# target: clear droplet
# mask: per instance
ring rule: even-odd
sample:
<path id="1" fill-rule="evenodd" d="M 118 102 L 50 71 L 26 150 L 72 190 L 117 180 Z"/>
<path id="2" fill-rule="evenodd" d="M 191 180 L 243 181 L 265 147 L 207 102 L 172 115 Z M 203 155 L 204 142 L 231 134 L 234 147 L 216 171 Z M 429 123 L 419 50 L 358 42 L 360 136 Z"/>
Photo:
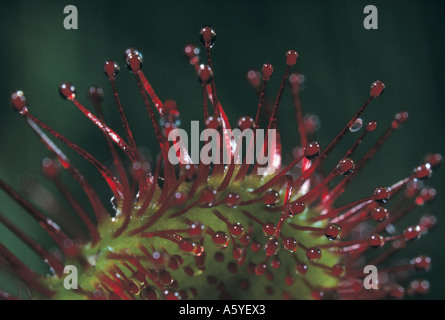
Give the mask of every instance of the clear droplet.
<path id="1" fill-rule="evenodd" d="M 357 118 L 354 123 L 350 126 L 349 130 L 351 131 L 349 132 L 355 132 L 359 131 L 362 127 L 363 123 L 363 120 L 361 118 Z"/>

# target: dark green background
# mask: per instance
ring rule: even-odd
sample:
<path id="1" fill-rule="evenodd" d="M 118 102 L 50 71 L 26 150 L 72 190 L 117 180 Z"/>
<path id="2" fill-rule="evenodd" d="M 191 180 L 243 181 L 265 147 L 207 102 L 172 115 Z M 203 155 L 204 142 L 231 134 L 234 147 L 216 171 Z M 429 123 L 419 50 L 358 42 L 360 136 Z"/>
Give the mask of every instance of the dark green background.
<path id="1" fill-rule="evenodd" d="M 86 91 L 93 83 L 102 86 L 108 94 L 105 106 L 110 125 L 121 133 L 119 119 L 113 105 L 108 82 L 103 74 L 103 61 L 114 58 L 122 65 L 123 50 L 132 45 L 144 53 L 144 71 L 161 98 L 175 98 L 182 113 L 184 128 L 192 120 L 201 119 L 201 93 L 194 72 L 181 54 L 185 43 L 198 43 L 198 30 L 207 23 L 216 29 L 217 41 L 213 51 L 215 73 L 220 100 L 232 121 L 245 114 L 255 114 L 257 97 L 245 80 L 245 73 L 250 68 L 260 68 L 263 63 L 270 62 L 275 66 L 275 74 L 268 91 L 273 97 L 284 69 L 283 56 L 288 48 L 298 50 L 300 58 L 297 68 L 307 77 L 302 98 L 305 112 L 319 115 L 322 127 L 316 139 L 325 147 L 367 97 L 369 84 L 378 79 L 384 81 L 387 89 L 382 97 L 373 102 L 362 118 L 366 121 L 377 119 L 381 133 L 397 111 L 407 110 L 411 118 L 402 130 L 397 132 L 365 169 L 341 201 L 352 201 L 369 195 L 376 186 L 389 185 L 408 175 L 427 152 L 445 152 L 444 111 L 445 1 L 372 1 L 378 9 L 379 30 L 364 30 L 363 25 L 365 1 L 294 1 L 10 1 L 0 3 L 0 106 L 0 177 L 18 188 L 23 174 L 38 173 L 40 160 L 48 153 L 9 105 L 9 94 L 20 88 L 26 93 L 31 110 L 37 116 L 103 160 L 109 162 L 101 134 L 70 104 L 60 98 L 56 88 L 63 81 L 70 81 L 77 86 L 79 100 L 86 102 Z M 423 252 L 433 258 L 433 269 L 423 276 L 431 282 L 432 288 L 426 298 L 445 299 L 445 256 L 443 252 L 445 224 L 442 217 L 445 201 L 444 168 L 426 182 L 437 189 L 439 196 L 436 202 L 424 208 L 417 209 L 399 225 L 400 229 L 417 221 L 422 213 L 427 212 L 437 215 L 439 224 L 435 231 L 409 246 L 398 258 L 411 258 Z M 155 140 L 133 76 L 123 68 L 118 83 L 124 104 L 139 144 L 153 148 Z M 298 141 L 289 95 L 286 91 L 279 119 L 285 150 L 290 150 Z M 42 241 L 48 241 L 47 237 L 38 233 L 38 226 L 25 216 L 17 205 L 0 192 L 0 210 Z M 0 225 L 0 240 L 39 270 L 45 270 L 35 257 Z M 74 161 L 90 178 L 104 199 L 110 196 L 99 176 L 87 163 L 68 150 Z M 63 7 L 69 4 L 76 5 L 79 13 L 79 30 L 63 29 Z M 348 146 L 345 141 L 329 159 L 328 167 L 333 166 Z M 372 143 L 371 139 L 364 143 L 359 153 Z M 82 197 L 82 193 L 74 189 L 77 196 Z"/>

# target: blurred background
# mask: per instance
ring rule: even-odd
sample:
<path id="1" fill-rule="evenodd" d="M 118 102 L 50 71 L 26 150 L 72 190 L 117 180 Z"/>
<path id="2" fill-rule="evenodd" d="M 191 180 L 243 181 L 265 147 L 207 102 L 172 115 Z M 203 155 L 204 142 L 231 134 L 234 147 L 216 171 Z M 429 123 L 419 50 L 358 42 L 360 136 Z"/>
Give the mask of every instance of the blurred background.
<path id="1" fill-rule="evenodd" d="M 32 184 L 36 176 L 50 192 L 55 189 L 39 175 L 41 159 L 49 155 L 38 139 L 9 105 L 10 93 L 19 89 L 24 91 L 33 114 L 108 164 L 110 160 L 102 135 L 72 104 L 62 100 L 58 92 L 58 84 L 69 80 L 77 87 L 79 100 L 87 105 L 86 92 L 91 85 L 100 85 L 105 92 L 104 108 L 109 125 L 122 134 L 120 121 L 112 100 L 109 83 L 103 73 L 103 62 L 108 59 L 116 59 L 122 68 L 117 83 L 124 106 L 138 143 L 154 155 L 157 151 L 156 141 L 133 75 L 124 68 L 123 53 L 126 48 L 135 47 L 144 54 L 144 72 L 161 98 L 175 99 L 182 114 L 182 127 L 187 128 L 192 120 L 201 119 L 201 90 L 193 69 L 184 58 L 182 51 L 185 43 L 199 44 L 198 32 L 203 25 L 212 25 L 217 33 L 216 43 L 212 51 L 219 98 L 233 124 L 240 116 L 256 114 L 257 96 L 246 80 L 246 72 L 251 68 L 260 69 L 263 63 L 273 63 L 275 72 L 267 91 L 270 97 L 275 96 L 284 68 L 284 54 L 289 49 L 298 50 L 299 60 L 294 69 L 304 74 L 305 80 L 302 98 L 304 112 L 320 116 L 321 128 L 317 133 L 317 141 L 325 147 L 367 98 L 370 84 L 377 79 L 386 84 L 386 92 L 371 104 L 363 116 L 364 121 L 376 120 L 379 125 L 377 132 L 360 146 L 357 156 L 364 152 L 387 127 L 397 111 L 409 111 L 410 118 L 403 128 L 395 133 L 339 200 L 339 204 L 369 196 L 376 186 L 388 186 L 409 175 L 429 151 L 445 154 L 444 104 L 442 93 L 445 86 L 445 2 L 439 0 L 411 1 L 257 1 L 30 1 L 18 0 L 0 3 L 0 106 L 0 178 L 38 200 L 44 197 L 44 191 Z M 435 230 L 407 247 L 396 259 L 410 259 L 420 254 L 430 255 L 434 264 L 430 272 L 418 276 L 429 281 L 431 285 L 430 293 L 415 299 L 445 299 L 445 254 L 443 248 L 445 229 L 443 210 L 445 203 L 445 173 L 442 167 L 425 183 L 436 188 L 439 198 L 432 204 L 416 209 L 397 226 L 398 230 L 417 222 L 424 212 L 437 215 L 439 223 Z M 38 241 L 49 243 L 48 239 L 17 205 L 1 191 L 0 196 L 0 212 L 18 224 Z M 284 94 L 279 120 L 286 159 L 299 140 L 294 119 L 289 91 Z M 45 266 L 4 227 L 0 225 L 0 241 L 39 272 L 45 272 Z M 89 164 L 71 151 L 61 146 L 96 188 L 103 199 L 107 200 L 111 197 L 101 178 Z M 374 4 L 378 10 L 378 30 L 367 30 L 363 28 L 364 6 Z M 68 3 L 78 8 L 78 30 L 65 30 L 63 9 Z M 355 137 L 351 133 L 327 160 L 327 169 L 332 168 Z M 15 283 L 2 272 L 0 281 L 14 291 Z M 56 213 L 67 204 L 53 202 L 48 210 Z M 70 182 L 75 196 L 81 199 L 85 196 Z"/>

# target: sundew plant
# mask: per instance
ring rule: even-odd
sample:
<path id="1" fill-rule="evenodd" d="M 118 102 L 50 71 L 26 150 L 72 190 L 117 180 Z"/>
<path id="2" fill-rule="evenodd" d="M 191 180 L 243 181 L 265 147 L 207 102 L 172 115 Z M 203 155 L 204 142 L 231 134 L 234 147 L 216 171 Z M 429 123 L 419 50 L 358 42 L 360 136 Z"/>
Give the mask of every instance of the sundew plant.
<path id="1" fill-rule="evenodd" d="M 441 171 L 440 143 L 432 150 L 403 150 L 392 145 L 390 141 L 410 130 L 411 110 L 410 106 L 384 102 L 398 86 L 379 76 L 365 83 L 362 77 L 355 84 L 361 100 L 338 101 L 333 97 L 328 100 L 338 117 L 325 118 L 322 109 L 305 105 L 305 92 L 311 88 L 311 70 L 299 65 L 311 52 L 281 30 L 286 49 L 273 48 L 273 55 L 254 67 L 238 71 L 217 51 L 226 45 L 218 27 L 202 24 L 174 55 L 187 67 L 192 85 L 184 84 L 189 99 L 174 98 L 184 89 L 174 80 L 175 72 L 167 63 L 160 68 L 175 83 L 163 88 L 150 70 L 158 63 L 130 43 L 119 52 L 109 52 L 115 59 L 103 56 L 102 65 L 93 70 L 105 80 L 101 86 L 75 83 L 69 76 L 51 85 L 59 96 L 52 103 L 67 110 L 74 125 L 66 132 L 53 113 L 46 117 L 34 91 L 8 85 L 9 96 L 5 99 L 2 113 L 19 120 L 3 134 L 12 137 L 22 132 L 30 133 L 29 144 L 42 149 L 44 157 L 33 160 L 35 168 L 22 167 L 23 173 L 40 171 L 38 176 L 23 176 L 19 187 L 4 175 L 6 164 L 1 164 L 0 187 L 4 201 L 20 218 L 14 217 L 0 205 L 0 222 L 7 237 L 0 239 L 0 271 L 11 280 L 0 282 L 0 299 L 101 299 L 105 300 L 254 299 L 389 299 L 418 298 L 428 293 L 435 284 L 427 278 L 435 263 L 421 243 L 434 236 L 441 223 L 436 212 L 427 209 L 440 195 L 432 178 Z M 226 105 L 235 102 L 218 72 L 226 67 L 232 77 L 243 75 L 252 109 Z M 397 157 L 412 167 L 391 181 L 393 171 L 401 171 L 383 160 Z M 47 54 L 63 69 L 72 58 L 50 50 Z M 338 81 L 332 83 L 335 92 L 347 97 L 349 88 L 342 86 L 342 74 L 337 74 Z M 33 68 L 33 64 L 22 63 L 16 72 L 23 75 Z M 407 90 L 423 96 L 415 81 Z M 14 151 L 1 156 L 21 159 L 25 156 Z M 15 249 L 12 238 L 28 253 Z M 247 46 L 242 54 L 256 56 Z M 22 218 L 34 227 L 30 233 Z M 248 35 L 235 34 L 242 42 Z M 193 133 L 199 123 L 199 135 Z M 153 46 L 159 53 L 163 47 Z M 366 18 L 361 11 L 357 18 Z M 140 135 L 141 122 L 145 133 Z M 383 108 L 385 112 L 371 112 Z"/>

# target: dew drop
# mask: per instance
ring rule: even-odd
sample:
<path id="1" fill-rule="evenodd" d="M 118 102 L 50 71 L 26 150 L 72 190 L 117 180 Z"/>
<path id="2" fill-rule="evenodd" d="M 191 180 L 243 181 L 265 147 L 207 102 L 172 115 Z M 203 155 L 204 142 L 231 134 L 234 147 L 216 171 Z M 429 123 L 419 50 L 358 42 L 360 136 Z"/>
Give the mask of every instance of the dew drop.
<path id="1" fill-rule="evenodd" d="M 263 262 L 259 263 L 259 264 L 255 266 L 255 271 L 254 269 L 255 274 L 259 276 L 264 275 L 267 269 L 267 264 L 266 262 Z"/>
<path id="2" fill-rule="evenodd" d="M 173 202 L 175 206 L 179 206 L 183 204 L 184 204 L 187 199 L 187 196 L 185 194 L 178 192 L 176 192 L 174 196 Z"/>
<path id="3" fill-rule="evenodd" d="M 426 280 L 413 280 L 409 285 L 408 292 L 411 295 L 420 294 L 424 294 L 429 291 L 430 286 L 429 282 Z"/>
<path id="4" fill-rule="evenodd" d="M 296 239 L 292 237 L 287 237 L 283 239 L 283 246 L 285 249 L 286 250 L 290 252 L 294 252 L 296 251 L 298 247 L 298 243 Z"/>
<path id="5" fill-rule="evenodd" d="M 414 170 L 414 174 L 416 179 L 422 180 L 431 177 L 432 172 L 431 165 L 428 163 L 421 165 L 416 167 Z"/>
<path id="6" fill-rule="evenodd" d="M 276 225 L 270 222 L 266 223 L 265 223 L 262 228 L 263 234 L 267 237 L 271 237 L 275 235 L 276 231 Z"/>
<path id="7" fill-rule="evenodd" d="M 264 250 L 267 256 L 270 256 L 275 255 L 278 253 L 280 246 L 278 241 L 277 238 L 274 237 L 267 242 L 264 247 Z"/>
<path id="8" fill-rule="evenodd" d="M 216 39 L 216 33 L 214 29 L 213 28 L 209 26 L 204 26 L 206 27 L 201 28 L 200 33 L 200 41 L 203 46 L 207 48 L 211 48 L 214 46 Z"/>
<path id="9" fill-rule="evenodd" d="M 191 64 L 193 64 L 197 62 L 197 56 L 199 55 L 200 51 L 200 49 L 194 45 L 192 44 L 188 44 L 184 47 L 184 51 L 185 56 L 189 59 Z"/>
<path id="10" fill-rule="evenodd" d="M 272 206 L 279 202 L 279 194 L 277 191 L 270 189 L 268 190 L 267 190 L 263 196 L 263 203 L 268 206 Z"/>
<path id="11" fill-rule="evenodd" d="M 139 51 L 132 48 L 129 48 L 125 50 L 125 60 L 127 69 L 136 74 L 137 73 L 142 69 L 143 63 L 143 57 L 141 53 Z"/>
<path id="12" fill-rule="evenodd" d="M 262 78 L 264 81 L 268 81 L 272 75 L 274 70 L 272 65 L 268 63 L 264 64 L 263 63 L 262 72 Z"/>
<path id="13" fill-rule="evenodd" d="M 209 84 L 213 77 L 213 72 L 210 66 L 208 65 L 201 64 L 199 67 L 198 72 L 198 77 L 199 81 L 203 84 Z"/>
<path id="14" fill-rule="evenodd" d="M 213 242 L 220 248 L 226 248 L 228 245 L 230 241 L 230 239 L 226 233 L 222 231 L 217 231 L 212 237 Z"/>
<path id="15" fill-rule="evenodd" d="M 11 94 L 11 101 L 10 99 L 11 104 L 18 112 L 22 112 L 27 110 L 27 101 L 23 91 L 18 90 L 18 91 L 15 92 Z"/>
<path id="16" fill-rule="evenodd" d="M 357 118 L 353 124 L 349 127 L 350 132 L 355 132 L 359 131 L 362 127 L 363 123 L 363 120 L 361 118 Z"/>
<path id="17" fill-rule="evenodd" d="M 257 70 L 249 70 L 246 75 L 247 80 L 250 84 L 251 86 L 255 88 L 259 88 L 261 84 L 261 73 Z"/>
<path id="18" fill-rule="evenodd" d="M 307 159 L 312 160 L 319 156 L 320 152 L 320 147 L 318 143 L 319 142 L 314 142 L 307 144 L 305 148 L 304 149 L 304 154 Z"/>
<path id="19" fill-rule="evenodd" d="M 237 238 L 241 237 L 244 233 L 244 228 L 242 224 L 238 223 L 233 223 L 235 224 L 231 224 L 229 228 L 229 231 L 231 235 Z"/>
<path id="20" fill-rule="evenodd" d="M 249 234 L 248 233 L 244 233 L 239 239 L 240 239 L 240 243 L 245 246 L 247 246 L 250 242 L 251 238 Z"/>
<path id="21" fill-rule="evenodd" d="M 179 247 L 182 251 L 183 251 L 187 253 L 194 253 L 196 249 L 196 244 L 192 241 L 189 239 L 184 239 L 178 243 Z"/>
<path id="22" fill-rule="evenodd" d="M 250 248 L 254 253 L 255 251 L 255 253 L 260 251 L 261 249 L 261 244 L 259 242 L 255 241 L 253 241 L 250 246 Z"/>
<path id="23" fill-rule="evenodd" d="M 56 159 L 47 158 L 43 159 L 41 168 L 44 175 L 50 179 L 54 178 L 59 174 L 62 167 L 60 162 Z"/>
<path id="24" fill-rule="evenodd" d="M 233 247 L 232 254 L 233 258 L 237 261 L 241 261 L 241 260 L 243 257 L 245 250 L 245 249 L 236 245 Z"/>
<path id="25" fill-rule="evenodd" d="M 437 218 L 434 216 L 429 214 L 425 214 L 420 220 L 420 224 L 424 230 L 428 230 L 432 228 L 437 222 Z"/>
<path id="26" fill-rule="evenodd" d="M 308 266 L 304 263 L 300 262 L 298 262 L 295 267 L 295 271 L 299 274 L 301 275 L 305 275 L 306 274 L 308 270 Z"/>
<path id="27" fill-rule="evenodd" d="M 189 224 L 187 227 L 187 233 L 188 233 L 190 237 L 197 237 L 201 236 L 204 231 L 204 226 L 202 223 L 198 222 L 196 222 Z"/>
<path id="28" fill-rule="evenodd" d="M 370 132 L 374 131 L 377 127 L 377 122 L 375 121 L 370 121 L 367 125 L 366 129 L 369 133 Z"/>
<path id="29" fill-rule="evenodd" d="M 289 82 L 292 88 L 299 88 L 301 89 L 305 80 L 305 76 L 304 75 L 297 72 L 294 72 L 289 75 Z"/>
<path id="30" fill-rule="evenodd" d="M 195 243 L 195 250 L 193 251 L 193 255 L 196 257 L 201 257 L 204 253 L 205 255 L 205 247 L 200 243 Z"/>
<path id="31" fill-rule="evenodd" d="M 388 188 L 384 187 L 379 187 L 375 189 L 372 198 L 373 200 L 378 202 L 385 203 L 389 200 L 390 196 L 390 192 Z"/>
<path id="32" fill-rule="evenodd" d="M 238 193 L 234 192 L 229 192 L 231 193 L 228 193 L 224 200 L 225 204 L 229 207 L 232 208 L 236 208 L 241 202 L 241 198 Z"/>
<path id="33" fill-rule="evenodd" d="M 286 53 L 285 57 L 286 65 L 291 66 L 295 65 L 298 59 L 298 53 L 294 50 L 288 50 Z"/>
<path id="34" fill-rule="evenodd" d="M 406 112 L 400 112 L 396 114 L 394 119 L 391 123 L 392 128 L 396 129 L 400 127 L 400 126 L 406 122 L 409 116 L 410 115 Z"/>
<path id="35" fill-rule="evenodd" d="M 102 103 L 104 98 L 104 94 L 103 89 L 97 86 L 91 86 L 88 91 L 87 95 L 93 105 L 101 104 Z"/>
<path id="36" fill-rule="evenodd" d="M 199 199 L 202 204 L 209 205 L 215 200 L 217 193 L 217 189 L 213 187 L 208 187 L 204 189 L 201 192 Z"/>
<path id="37" fill-rule="evenodd" d="M 355 167 L 355 164 L 353 160 L 349 159 L 344 159 L 340 161 L 337 166 L 337 171 L 340 175 L 344 175 L 345 176 L 350 174 L 354 171 Z"/>
<path id="38" fill-rule="evenodd" d="M 290 211 L 289 210 L 290 215 L 294 216 L 303 213 L 305 209 L 305 205 L 303 202 L 299 201 L 294 201 L 296 202 L 292 202 L 289 207 Z"/>
<path id="39" fill-rule="evenodd" d="M 381 235 L 377 234 L 372 234 L 368 240 L 368 245 L 373 248 L 378 248 L 383 246 L 384 244 L 384 239 Z"/>
<path id="40" fill-rule="evenodd" d="M 378 81 L 373 82 L 370 87 L 370 96 L 374 98 L 376 98 L 380 96 L 383 92 L 385 88 L 385 86 L 382 82 L 378 80 Z"/>
<path id="41" fill-rule="evenodd" d="M 220 130 L 223 126 L 223 122 L 221 118 L 219 117 L 214 116 L 210 116 L 206 119 L 205 120 L 205 127 L 208 129 Z"/>
<path id="42" fill-rule="evenodd" d="M 275 257 L 271 262 L 270 264 L 273 269 L 279 269 L 281 265 L 281 263 L 280 259 L 276 256 Z"/>
<path id="43" fill-rule="evenodd" d="M 242 131 L 249 129 L 253 129 L 255 124 L 255 123 L 254 119 L 248 116 L 244 116 L 240 118 L 237 123 L 238 128 Z"/>
<path id="44" fill-rule="evenodd" d="M 332 223 L 325 227 L 324 233 L 325 231 L 325 236 L 330 240 L 336 240 L 340 239 L 341 233 L 341 228 L 338 224 Z"/>
<path id="45" fill-rule="evenodd" d="M 168 270 L 162 269 L 158 274 L 158 278 L 159 282 L 164 286 L 167 286 L 173 283 L 173 279 L 174 280 L 170 273 L 170 272 L 166 271 Z"/>
<path id="46" fill-rule="evenodd" d="M 68 100 L 72 100 L 74 99 L 76 94 L 76 90 L 74 86 L 71 83 L 67 82 L 63 82 L 59 87 L 59 92 L 63 98 Z"/>
<path id="47" fill-rule="evenodd" d="M 120 67 L 119 66 L 116 62 L 111 60 L 107 60 L 104 64 L 104 71 L 105 75 L 111 80 L 114 80 L 120 71 Z"/>
<path id="48" fill-rule="evenodd" d="M 371 214 L 372 219 L 376 221 L 381 222 L 385 220 L 389 217 L 388 211 L 386 208 L 379 206 L 375 208 L 374 208 Z"/>
<path id="49" fill-rule="evenodd" d="M 405 229 L 403 234 L 406 241 L 409 241 L 417 239 L 420 237 L 421 231 L 422 230 L 420 226 L 418 225 L 416 226 L 412 226 Z"/>
<path id="50" fill-rule="evenodd" d="M 333 266 L 331 270 L 331 274 L 335 277 L 338 277 L 345 273 L 345 267 L 342 263 L 338 263 Z"/>
<path id="51" fill-rule="evenodd" d="M 306 250 L 306 256 L 308 259 L 309 260 L 314 262 L 319 261 L 322 255 L 322 253 L 320 249 L 315 247 L 311 247 Z"/>
<path id="52" fill-rule="evenodd" d="M 422 256 L 424 255 L 414 258 L 410 263 L 414 265 L 416 269 L 423 271 L 428 271 L 431 267 L 431 258 L 427 256 Z"/>

